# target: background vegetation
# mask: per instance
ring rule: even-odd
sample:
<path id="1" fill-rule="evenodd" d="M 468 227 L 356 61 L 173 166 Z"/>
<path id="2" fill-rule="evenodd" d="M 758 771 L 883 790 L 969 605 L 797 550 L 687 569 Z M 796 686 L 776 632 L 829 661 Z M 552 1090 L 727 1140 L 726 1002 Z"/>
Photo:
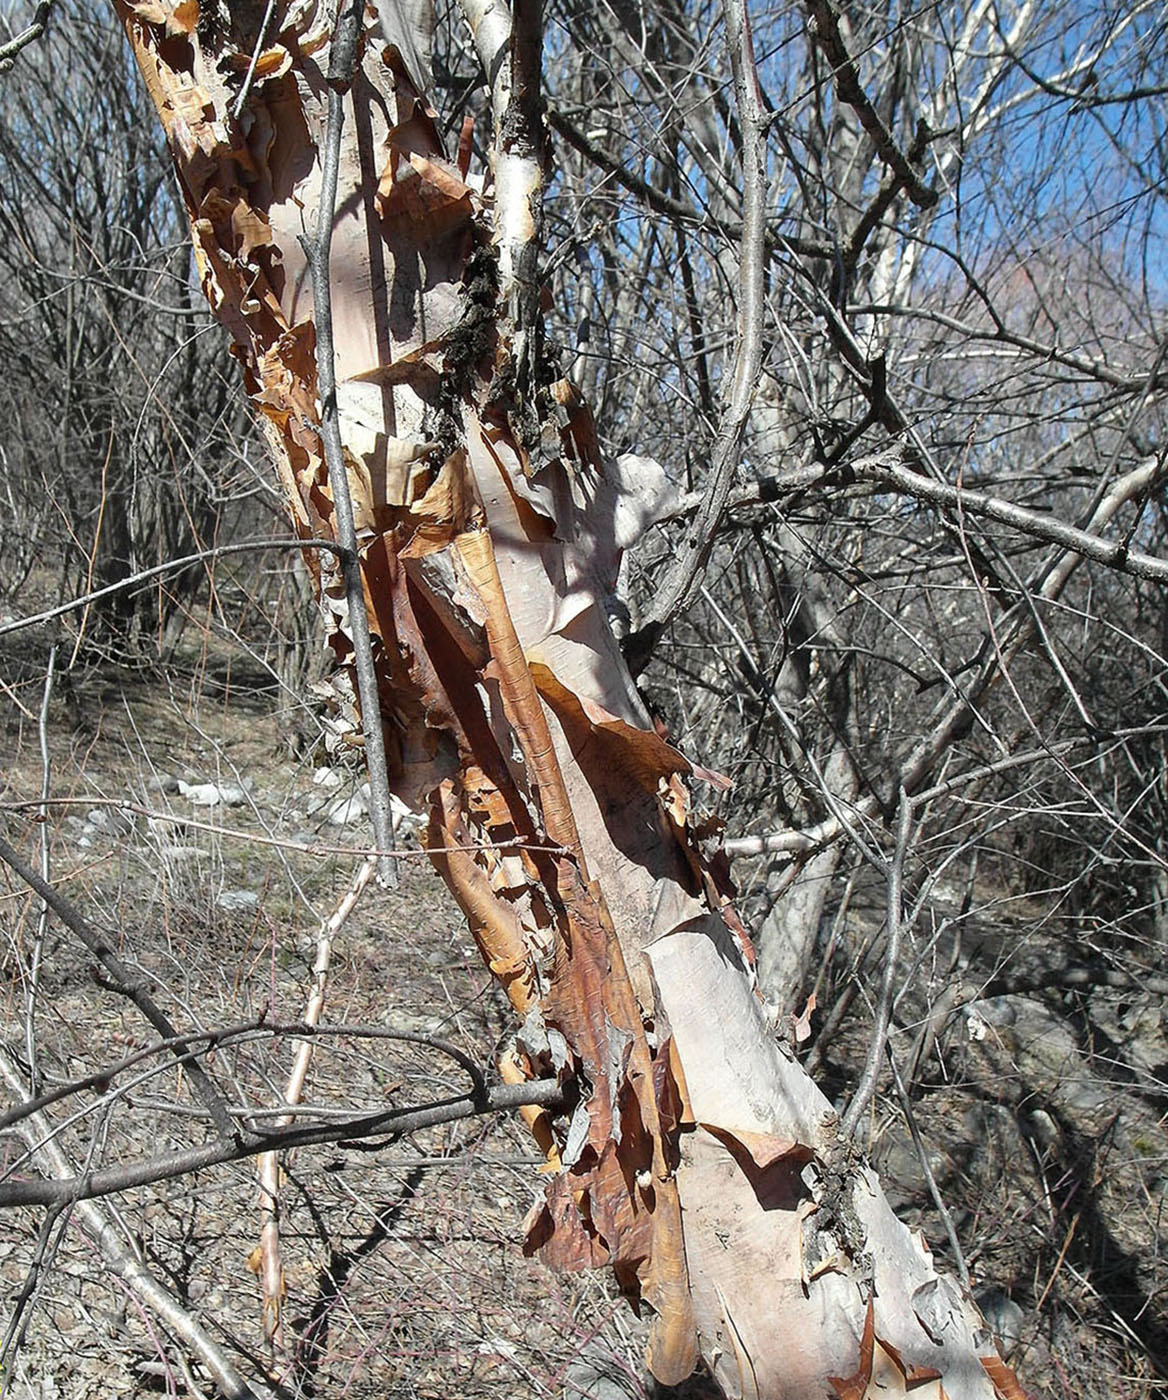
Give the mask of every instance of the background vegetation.
<path id="1" fill-rule="evenodd" d="M 891 1061 L 860 1134 L 951 1268 L 965 1268 L 1036 1392 L 1128 1396 L 1158 1392 L 1168 1371 L 1164 1288 L 1166 820 L 1165 320 L 1166 24 L 1163 6 L 825 4 L 755 7 L 754 41 L 769 111 L 768 254 L 761 377 L 702 596 L 662 627 L 653 606 L 710 467 L 736 326 L 742 162 L 718 7 L 665 0 L 547 5 L 547 109 L 556 169 L 545 234 L 553 322 L 564 367 L 591 399 L 606 450 L 658 458 L 672 489 L 625 565 L 617 599 L 643 689 L 679 746 L 734 785 L 701 790 L 727 836 L 776 1028 L 841 1096 L 854 1087 L 883 1008 L 891 1017 Z M 0 472 L 7 512 L 0 563 L 1 672 L 9 760 L 0 790 L 9 838 L 119 940 L 120 954 L 199 1028 L 302 1016 L 322 921 L 345 891 L 363 839 L 361 824 L 329 821 L 361 780 L 326 744 L 329 717 L 307 704 L 320 662 L 309 593 L 288 553 L 202 560 L 29 630 L 12 623 L 173 558 L 285 530 L 223 343 L 201 304 L 166 157 L 113 23 L 76 0 L 56 0 L 45 35 L 12 58 L 0 104 Z M 286 1337 L 283 1361 L 265 1353 L 259 1287 L 244 1266 L 259 1219 L 247 1164 L 132 1192 L 104 1221 L 251 1376 L 274 1366 L 277 1393 L 555 1392 L 587 1346 L 636 1390 L 634 1334 L 597 1282 L 553 1285 L 513 1257 L 531 1167 L 521 1135 L 501 1124 L 437 1129 L 375 1157 L 309 1148 L 288 1164 Z M 4 1363 L 17 1395 L 197 1392 L 202 1372 L 95 1255 L 93 1218 L 17 1209 L 0 1266 L 12 1289 Z M 398 894 L 368 894 L 339 938 L 329 1020 L 448 1036 L 487 1065 L 503 1022 L 434 883 L 413 858 Z M 5 1070 L 9 1100 L 76 1082 L 150 1039 L 20 881 L 3 890 Z M 160 1064 L 157 1089 L 90 1087 L 2 1137 L 14 1180 L 47 1134 L 76 1162 L 113 1160 L 159 1135 L 179 1147 L 198 1109 Z M 341 1035 L 317 1059 L 311 1102 L 332 1110 L 439 1093 L 432 1059 Z M 488 101 L 456 9 L 439 14 L 439 96 L 452 141 Z M 240 1103 L 277 1106 L 294 1046 L 270 1034 L 221 1052 Z M 888 863 L 900 863 L 910 917 L 888 920 Z M 207 831 L 179 783 L 220 789 Z M 896 837 L 902 791 L 913 799 L 911 828 Z M 18 33 L 35 7 L 14 4 L 6 18 Z"/>

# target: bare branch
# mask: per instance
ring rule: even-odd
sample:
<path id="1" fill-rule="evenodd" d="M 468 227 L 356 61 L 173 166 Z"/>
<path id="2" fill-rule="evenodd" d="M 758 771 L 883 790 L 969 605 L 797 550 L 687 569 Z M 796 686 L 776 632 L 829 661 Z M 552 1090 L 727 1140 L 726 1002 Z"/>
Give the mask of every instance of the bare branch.
<path id="1" fill-rule="evenodd" d="M 611 176 L 624 188 L 639 199 L 650 209 L 680 223 L 711 230 L 728 239 L 740 240 L 744 226 L 739 222 L 717 219 L 710 212 L 677 199 L 638 175 L 587 136 L 564 111 L 549 108 L 547 115 L 549 125 L 593 164 Z M 822 260 L 833 260 L 838 253 L 830 244 L 781 233 L 776 226 L 768 226 L 766 236 L 768 248 L 772 254 L 794 254 Z"/>
<path id="2" fill-rule="evenodd" d="M 42 1114 L 34 1113 L 27 1126 L 34 1139 L 31 1148 L 55 1179 L 34 1184 L 46 1187 L 54 1198 L 49 1207 L 70 1207 L 92 1239 L 107 1266 L 121 1279 L 133 1297 L 182 1342 L 210 1373 L 225 1400 L 260 1400 L 260 1394 L 244 1379 L 224 1349 L 147 1269 L 141 1259 L 124 1243 L 107 1212 L 75 1188 L 85 1179 L 77 1176 Z M 0 1073 L 17 1096 L 23 1098 L 26 1086 L 6 1052 L 0 1046 Z"/>
<path id="3" fill-rule="evenodd" d="M 355 521 L 341 435 L 336 390 L 336 367 L 331 306 L 330 254 L 332 243 L 345 98 L 355 71 L 360 44 L 364 6 L 360 0 L 341 0 L 329 56 L 327 129 L 322 157 L 321 191 L 316 234 L 312 240 L 302 239 L 312 279 L 317 356 L 318 389 L 321 406 L 321 439 L 335 507 L 335 529 L 341 555 L 354 667 L 363 722 L 366 762 L 370 784 L 370 816 L 377 846 L 382 854 L 393 851 L 395 843 L 381 705 L 356 534 Z M 388 854 L 379 856 L 379 881 L 387 887 L 397 887 L 396 867 Z"/>
<path id="4" fill-rule="evenodd" d="M 809 7 L 814 37 L 832 67 L 841 99 L 854 109 L 864 129 L 872 140 L 881 158 L 895 173 L 900 184 L 915 204 L 922 209 L 932 208 L 938 201 L 937 191 L 923 181 L 894 140 L 863 89 L 856 66 L 849 53 L 840 32 L 839 17 L 832 0 L 810 0 Z M 914 142 L 914 149 L 921 143 L 919 130 L 918 140 Z"/>
<path id="5" fill-rule="evenodd" d="M 644 666 L 664 628 L 700 590 L 714 539 L 725 509 L 762 366 L 765 302 L 767 159 L 765 132 L 768 124 L 761 98 L 749 23 L 744 0 L 725 0 L 725 16 L 741 135 L 744 222 L 739 264 L 738 332 L 729 390 L 711 455 L 711 466 L 701 505 L 679 546 L 673 565 L 642 618 L 637 632 L 628 638 L 626 652 L 634 674 Z"/>
<path id="6" fill-rule="evenodd" d="M 72 902 L 55 890 L 21 859 L 20 855 L 4 838 L 0 837 L 0 858 L 27 884 L 34 890 L 65 926 L 69 928 L 103 967 L 111 979 L 113 989 L 133 1001 L 147 1020 L 167 1042 L 178 1044 L 179 1034 L 170 1019 L 157 1004 L 135 972 L 116 955 L 109 939 L 89 923 Z M 186 1065 L 193 1087 L 208 1110 L 217 1132 L 223 1140 L 239 1145 L 240 1134 L 218 1090 L 202 1066 L 192 1060 Z"/>
<path id="7" fill-rule="evenodd" d="M 395 1140 L 422 1129 L 477 1116 L 510 1111 L 528 1103 L 561 1108 L 565 1095 L 558 1081 L 549 1079 L 489 1087 L 484 1094 L 465 1095 L 417 1108 L 392 1109 L 304 1127 L 291 1127 L 257 1134 L 247 1142 L 218 1140 L 197 1146 L 98 1170 L 61 1181 L 0 1182 L 0 1208 L 90 1200 L 267 1152 L 278 1152 L 305 1146 L 333 1144 L 357 1148 L 375 1138 Z"/>
<path id="8" fill-rule="evenodd" d="M 875 1093 L 887 1043 L 901 942 L 906 924 L 903 898 L 904 868 L 915 814 L 914 803 L 902 788 L 899 800 L 895 849 L 887 870 L 886 928 L 884 974 L 874 1010 L 872 1033 L 864 1071 L 841 1121 L 843 1131 L 851 1137 L 855 1134 L 861 1119 Z"/>
<path id="9" fill-rule="evenodd" d="M 181 570 L 194 563 L 239 554 L 253 554 L 268 549 L 320 549 L 344 559 L 345 548 L 329 539 L 265 538 L 222 545 L 170 560 L 135 573 L 115 583 L 77 597 L 38 613 L 0 624 L 0 637 L 50 621 L 126 591 L 151 580 Z"/>
<path id="10" fill-rule="evenodd" d="M 0 74 L 10 70 L 18 54 L 24 49 L 41 38 L 45 30 L 55 0 L 39 0 L 32 21 L 25 29 L 4 44 L 0 46 Z"/>
<path id="11" fill-rule="evenodd" d="M 1110 541 L 1090 532 L 1068 524 L 1048 514 L 1022 507 L 975 489 L 954 486 L 928 478 L 886 455 L 870 457 L 850 464 L 856 476 L 876 480 L 918 500 L 927 501 L 971 515 L 995 520 L 1034 538 L 1058 545 L 1078 556 L 1101 563 L 1120 572 L 1159 582 L 1168 581 L 1168 561 L 1129 548 L 1125 541 Z M 1158 458 L 1135 470 L 1128 479 L 1137 493 L 1149 484 L 1162 465 Z"/>

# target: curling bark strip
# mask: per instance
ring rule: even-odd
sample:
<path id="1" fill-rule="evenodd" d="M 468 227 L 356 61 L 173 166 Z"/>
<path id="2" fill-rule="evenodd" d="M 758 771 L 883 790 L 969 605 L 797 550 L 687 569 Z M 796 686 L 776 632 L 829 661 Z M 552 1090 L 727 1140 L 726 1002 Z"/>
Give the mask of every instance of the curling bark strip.
<path id="1" fill-rule="evenodd" d="M 505 599 L 489 532 L 482 528 L 458 535 L 454 543 L 486 612 L 486 627 L 494 674 L 500 686 L 503 703 L 529 768 L 531 785 L 537 794 L 545 834 L 550 841 L 561 846 L 576 861 L 582 878 L 587 880 L 587 869 L 578 831 L 546 718 Z"/>

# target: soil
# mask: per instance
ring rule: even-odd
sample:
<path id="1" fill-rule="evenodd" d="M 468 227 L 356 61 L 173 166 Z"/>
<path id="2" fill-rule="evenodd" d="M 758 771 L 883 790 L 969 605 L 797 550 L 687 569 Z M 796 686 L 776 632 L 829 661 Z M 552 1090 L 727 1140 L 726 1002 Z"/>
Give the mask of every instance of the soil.
<path id="1" fill-rule="evenodd" d="M 42 822 L 34 807 L 45 774 L 39 729 L 44 657 L 16 665 L 4 704 L 6 754 L 0 826 L 34 863 L 47 836 L 52 883 L 109 936 L 183 1030 L 256 1023 L 255 1037 L 216 1049 L 209 1065 L 228 1100 L 254 1111 L 279 1107 L 296 1045 L 262 1028 L 304 1016 L 319 928 L 350 889 L 368 833 L 366 823 L 331 824 L 328 810 L 360 789 L 358 763 L 314 749 L 292 757 L 269 674 L 201 655 L 160 674 L 94 671 L 51 695 L 44 729 L 52 801 Z M 521 1254 L 522 1219 L 539 1192 L 539 1159 L 517 1118 L 498 1115 L 435 1128 L 405 1140 L 296 1149 L 284 1162 L 278 1228 L 284 1279 L 282 1347 L 265 1340 L 262 1290 L 254 1268 L 261 1221 L 254 1163 L 234 1163 L 124 1193 L 104 1204 L 121 1237 L 246 1376 L 282 1397 L 538 1397 L 587 1391 L 599 1400 L 650 1395 L 640 1363 L 645 1329 L 603 1274 L 556 1276 Z M 1130 1065 L 1155 1059 L 1162 1041 L 1156 998 L 1116 994 L 1110 1044 L 1087 1044 L 1074 1031 L 1075 1007 L 1005 996 L 979 1003 L 975 990 L 927 1047 L 912 1099 L 924 1159 L 891 1092 L 873 1110 L 866 1139 L 898 1209 L 954 1263 L 927 1176 L 941 1188 L 979 1297 L 1035 1395 L 1146 1396 L 1163 1389 L 1165 1140 L 1155 1064 L 1138 1080 Z M 20 1337 L 7 1336 L 8 1396 L 42 1400 L 215 1393 L 206 1373 L 106 1267 L 77 1213 L 8 1209 L 0 1236 L 0 1328 L 18 1318 Z M 323 1020 L 335 1026 L 419 1032 L 450 1041 L 488 1070 L 509 1023 L 504 1001 L 473 950 L 458 913 L 411 836 L 403 832 L 398 889 L 367 888 L 335 940 Z M 0 1006 L 5 1053 L 28 1081 L 29 978 L 39 958 L 34 1036 L 41 1087 L 51 1091 L 151 1045 L 155 1035 L 55 918 L 37 948 L 39 904 L 13 875 L 0 876 L 5 933 Z M 66 1098 L 49 1112 L 73 1167 L 96 1168 L 203 1141 L 211 1131 L 184 1072 L 154 1055 L 133 1073 Z M 302 1105 L 317 1112 L 371 1111 L 464 1093 L 467 1078 L 437 1050 L 340 1033 L 317 1041 Z M 821 1079 L 842 1092 L 867 1049 L 862 1013 L 818 1049 Z M 898 1054 L 908 1055 L 938 998 L 926 975 L 898 1004 Z M 0 1135 L 1 1178 L 34 1179 L 42 1170 L 16 1124 Z M 240 789 L 239 805 L 195 806 L 175 783 Z M 855 941 L 879 917 L 857 898 Z"/>

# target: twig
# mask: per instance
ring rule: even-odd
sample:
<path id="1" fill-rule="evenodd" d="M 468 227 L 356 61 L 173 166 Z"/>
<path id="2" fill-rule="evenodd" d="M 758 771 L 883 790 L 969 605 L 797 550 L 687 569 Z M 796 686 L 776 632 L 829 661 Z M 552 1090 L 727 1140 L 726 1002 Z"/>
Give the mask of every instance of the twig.
<path id="1" fill-rule="evenodd" d="M 90 923 L 71 902 L 52 888 L 39 874 L 26 864 L 15 849 L 0 836 L 0 857 L 45 903 L 76 936 L 99 962 L 112 980 L 114 989 L 134 1002 L 147 1020 L 163 1038 L 169 1041 L 176 1039 L 178 1032 L 168 1017 L 156 1003 L 132 969 L 117 956 L 107 938 Z M 241 1137 L 214 1083 L 198 1063 L 191 1061 L 186 1068 L 194 1089 L 208 1110 L 216 1130 L 224 1140 L 238 1144 Z"/>
<path id="2" fill-rule="evenodd" d="M 1034 1308 L 1035 1314 L 1040 1313 L 1062 1268 L 1083 1213 L 1081 1207 L 1075 1214 L 1065 1235 L 1054 1267 L 1046 1284 Z"/>
<path id="3" fill-rule="evenodd" d="M 38 1183 L 58 1190 L 49 1205 L 68 1205 L 84 1226 L 108 1267 L 120 1278 L 140 1305 L 149 1310 L 206 1367 L 225 1400 L 260 1400 L 259 1393 L 240 1375 L 230 1357 L 150 1271 L 121 1240 L 107 1212 L 72 1188 L 86 1177 L 77 1175 L 42 1115 L 35 1112 L 27 1126 L 39 1141 L 31 1149 L 56 1180 Z M 25 1098 L 25 1085 L 13 1062 L 0 1046 L 0 1073 L 17 1098 Z"/>
<path id="4" fill-rule="evenodd" d="M 193 1032 L 154 1042 L 91 1074 L 74 1079 L 50 1091 L 22 1099 L 19 1103 L 0 1112 L 0 1133 L 31 1114 L 87 1090 L 107 1091 L 113 1080 L 130 1069 L 164 1051 L 171 1051 L 178 1059 L 232 1044 L 242 1037 L 259 1032 L 268 1037 L 278 1033 L 279 1028 L 265 1024 L 263 1020 L 254 1019 L 218 1030 Z"/>
<path id="5" fill-rule="evenodd" d="M 922 180 L 895 141 L 864 91 L 854 62 L 846 47 L 839 29 L 839 20 L 832 0 L 811 0 L 809 6 L 813 36 L 832 67 L 840 99 L 852 107 L 883 161 L 893 170 L 911 200 L 920 208 L 929 209 L 938 203 L 938 192 Z"/>
<path id="6" fill-rule="evenodd" d="M 322 156 L 321 192 L 315 238 L 300 239 L 309 265 L 313 290 L 318 389 L 321 406 L 321 440 L 334 503 L 336 538 L 342 549 L 341 559 L 348 609 L 349 632 L 364 730 L 366 763 L 370 784 L 370 816 L 379 853 L 393 852 L 395 843 L 379 690 L 339 420 L 331 297 L 330 260 L 346 95 L 355 73 L 364 13 L 363 0 L 342 0 L 329 55 L 327 128 Z M 379 855 L 379 881 L 384 887 L 397 888 L 396 868 L 390 854 Z"/>
<path id="7" fill-rule="evenodd" d="M 966 1291 L 971 1292 L 971 1280 L 967 1264 L 952 1217 L 945 1203 L 932 1170 L 910 1099 L 900 1074 L 890 1044 L 886 1048 L 894 1086 L 931 1196 L 943 1224 L 953 1252 L 955 1266 Z"/>
<path id="8" fill-rule="evenodd" d="M 320 549 L 344 559 L 345 549 L 334 541 L 316 538 L 271 538 L 253 540 L 218 546 L 152 566 L 115 583 L 72 599 L 39 613 L 16 619 L 0 625 L 0 637 L 49 621 L 166 574 L 209 559 L 237 554 L 253 554 L 260 550 L 276 548 L 297 549 Z"/>
<path id="9" fill-rule="evenodd" d="M 56 807 L 111 807 L 150 819 L 249 843 L 312 856 L 340 855 L 362 857 L 430 860 L 430 852 L 423 848 L 403 850 L 314 843 L 310 845 L 245 830 L 202 821 L 189 815 L 155 809 L 130 800 L 89 796 L 68 798 L 56 797 L 50 799 L 50 805 Z M 486 851 L 525 851 L 531 854 L 565 855 L 565 848 L 552 842 L 539 842 L 520 836 L 496 842 L 445 846 L 445 850 L 478 853 Z M 19 812 L 42 806 L 40 799 L 25 799 L 14 801 L 0 801 L 0 811 Z"/>
<path id="10" fill-rule="evenodd" d="M 877 870 L 885 868 L 881 856 L 863 837 L 831 789 L 817 760 L 805 742 L 803 736 L 780 702 L 775 686 L 771 685 L 761 697 L 793 744 L 801 751 L 818 788 L 818 793 L 834 819 L 848 836 L 862 857 Z M 760 674 L 760 669 L 741 633 L 707 589 L 702 586 L 700 595 L 729 633 L 745 663 L 756 674 Z"/>
<path id="11" fill-rule="evenodd" d="M 668 622 L 695 597 L 703 580 L 717 530 L 724 513 L 762 365 L 765 301 L 767 168 L 765 134 L 767 123 L 760 91 L 745 0 L 723 0 L 740 129 L 743 179 L 743 229 L 740 255 L 738 331 L 729 391 L 711 453 L 711 466 L 701 504 L 678 547 L 673 565 L 633 634 L 626 641 L 626 655 L 634 674 L 643 668 Z"/>
<path id="12" fill-rule="evenodd" d="M 0 1207 L 48 1205 L 67 1200 L 87 1201 L 269 1151 L 285 1151 L 299 1147 L 335 1143 L 352 1148 L 372 1150 L 370 1138 L 395 1140 L 421 1129 L 498 1112 L 507 1112 L 529 1103 L 561 1108 L 566 1100 L 558 1080 L 545 1079 L 514 1086 L 494 1085 L 481 1094 L 471 1093 L 418 1108 L 393 1109 L 336 1122 L 262 1133 L 249 1142 L 217 1140 L 200 1145 L 105 1168 L 61 1181 L 0 1182 Z"/>
<path id="13" fill-rule="evenodd" d="M 1042 512 L 1038 512 L 992 496 L 982 491 L 958 487 L 930 479 L 884 454 L 851 464 L 854 475 L 876 480 L 907 496 L 1002 523 L 1031 537 L 1059 545 L 1081 557 L 1090 559 L 1131 575 L 1160 582 L 1168 582 L 1168 561 L 1128 548 L 1128 540 L 1111 541 Z M 1158 464 L 1153 462 L 1136 469 L 1142 479 L 1153 475 Z"/>
<path id="14" fill-rule="evenodd" d="M 6 43 L 0 46 L 0 74 L 10 70 L 17 56 L 22 50 L 38 40 L 43 36 L 55 0 L 39 0 L 31 23 L 22 31 Z"/>
<path id="15" fill-rule="evenodd" d="M 250 90 L 275 6 L 276 0 L 268 0 L 267 6 L 260 24 L 252 54 L 243 84 L 235 102 L 232 113 L 233 119 L 238 121 Z"/>
<path id="16" fill-rule="evenodd" d="M 211 1375 L 225 1400 L 260 1400 L 260 1395 L 240 1374 L 227 1354 L 146 1268 L 140 1259 L 122 1242 L 106 1211 L 76 1189 L 87 1177 L 76 1175 L 41 1114 L 34 1114 L 28 1128 L 42 1140 L 33 1149 L 56 1179 L 32 1184 L 49 1188 L 55 1195 L 49 1206 L 70 1204 L 108 1266 L 121 1279 L 138 1303 L 158 1317 L 172 1334 L 189 1349 Z M 18 1098 L 25 1097 L 25 1084 L 6 1053 L 0 1048 L 0 1073 Z"/>
<path id="17" fill-rule="evenodd" d="M 1051 745 L 1007 755 L 998 760 L 960 773 L 914 795 L 918 806 L 952 794 L 966 787 L 1015 768 L 1050 759 L 1058 759 L 1075 750 L 1098 742 L 1097 735 L 1081 735 Z M 723 843 L 724 852 L 732 858 L 784 853 L 793 855 L 811 851 L 837 837 L 842 830 L 834 816 L 812 828 L 793 829 L 756 836 L 732 838 Z M 875 814 L 878 805 L 872 798 L 865 798 L 855 805 L 861 816 Z"/>
<path id="18" fill-rule="evenodd" d="M 59 1247 L 62 1231 L 57 1226 L 66 1207 L 59 1205 L 48 1208 L 41 1223 L 35 1248 L 25 1271 L 23 1282 L 12 1299 L 8 1324 L 0 1344 L 0 1385 L 7 1395 L 7 1383 L 24 1340 L 31 1317 L 32 1307 L 44 1279 L 45 1271 Z"/>
<path id="19" fill-rule="evenodd" d="M 51 832 L 47 820 L 51 781 L 51 756 L 48 739 L 48 715 L 54 680 L 57 646 L 54 642 L 49 651 L 38 718 L 38 735 L 42 765 L 40 849 L 40 873 L 43 880 L 49 882 L 51 871 Z M 36 1021 L 41 965 L 49 912 L 49 905 L 42 899 L 40 906 L 29 966 L 26 993 L 25 1028 L 26 1058 L 28 1066 L 30 1090 L 35 1096 L 40 1086 Z"/>
<path id="20" fill-rule="evenodd" d="M 884 974 L 875 1009 L 874 1022 L 866 1065 L 854 1095 L 842 1117 L 841 1127 L 845 1136 L 853 1135 L 875 1092 L 887 1041 L 901 940 L 905 925 L 903 893 L 904 864 L 912 830 L 915 807 L 909 795 L 902 788 L 900 796 L 895 850 L 887 871 L 887 932 Z"/>
<path id="21" fill-rule="evenodd" d="M 903 760 L 896 785 L 912 796 L 919 796 L 942 758 L 973 725 L 979 705 L 1030 641 L 1037 628 L 1037 602 L 1056 602 L 1071 577 L 1083 562 L 1082 552 L 1066 547 L 1045 570 L 1039 587 L 1026 591 L 1023 600 L 1006 613 L 1000 635 L 993 638 L 993 648 L 982 647 L 986 654 L 967 688 Z M 811 851 L 838 839 L 843 829 L 834 815 L 812 828 L 774 833 L 768 836 L 726 842 L 724 848 L 730 855 Z M 1087 533 L 1098 533 L 1130 499 L 1139 497 L 1159 471 L 1159 462 L 1153 459 L 1116 481 L 1086 520 Z M 856 803 L 853 809 L 860 816 L 874 815 L 880 808 L 880 799 L 870 794 Z M 1043 751 L 1050 755 L 1054 746 Z"/>
<path id="22" fill-rule="evenodd" d="M 484 1099 L 488 1091 L 482 1068 L 455 1044 L 434 1035 L 378 1026 L 341 1024 L 309 1025 L 304 1022 L 276 1023 L 259 1018 L 226 1027 L 160 1040 L 94 1073 L 72 1081 L 34 1099 L 26 1099 L 0 1114 L 0 1130 L 7 1129 L 38 1110 L 90 1088 L 106 1094 L 112 1081 L 127 1070 L 167 1049 L 182 1063 L 199 1054 L 258 1040 L 321 1038 L 389 1041 L 422 1046 L 451 1058 L 471 1079 L 471 1096 Z M 228 1105 L 228 1112 L 240 1119 L 255 1121 L 269 1113 L 277 1115 L 287 1110 L 258 1110 L 248 1105 Z M 170 1104 L 170 1111 L 195 1116 L 206 1115 L 206 1110 Z M 127 1088 L 133 1090 L 151 1076 L 151 1071 L 132 1080 Z M 322 1108 L 312 1111 L 326 1113 Z"/>
<path id="23" fill-rule="evenodd" d="M 279 1239 L 279 1198 L 280 1168 L 277 1153 L 267 1152 L 259 1157 L 257 1164 L 260 1194 L 261 1229 L 260 1236 L 260 1275 L 263 1294 L 264 1334 L 274 1354 L 282 1354 L 284 1350 L 282 1319 L 283 1280 Z M 312 986 L 304 1017 L 306 1026 L 317 1027 L 323 1007 L 333 940 L 355 907 L 376 868 L 376 860 L 367 857 L 359 869 L 352 886 L 319 931 L 312 973 Z M 313 1040 L 305 1038 L 300 1040 L 284 1095 L 284 1103 L 291 1108 L 299 1105 L 312 1056 Z M 292 1120 L 289 1114 L 276 1119 L 275 1127 L 286 1127 Z"/>
<path id="24" fill-rule="evenodd" d="M 700 210 L 677 199 L 636 174 L 616 158 L 595 143 L 563 112 L 550 108 L 547 113 L 547 123 L 584 157 L 613 178 L 648 207 L 680 224 L 690 224 L 700 228 L 708 228 L 726 238 L 739 240 L 744 226 L 739 222 L 716 219 L 708 210 Z M 794 254 L 825 260 L 834 260 L 838 252 L 830 244 L 781 233 L 772 225 L 766 232 L 768 254 Z"/>

